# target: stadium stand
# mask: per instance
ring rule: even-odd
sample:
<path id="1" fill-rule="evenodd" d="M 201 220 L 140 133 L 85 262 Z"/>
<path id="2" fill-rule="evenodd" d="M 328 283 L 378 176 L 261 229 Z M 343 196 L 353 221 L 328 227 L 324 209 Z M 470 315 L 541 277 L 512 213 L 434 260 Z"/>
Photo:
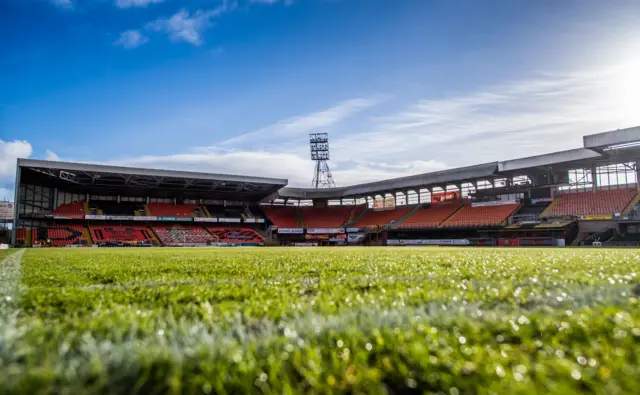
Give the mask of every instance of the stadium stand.
<path id="1" fill-rule="evenodd" d="M 543 212 L 542 216 L 546 217 L 563 216 L 573 216 L 578 217 L 600 215 L 611 215 L 615 213 L 621 213 L 634 198 L 638 192 L 633 189 L 617 189 L 613 190 L 602 190 L 594 192 L 575 192 L 563 194 L 556 198 L 552 204 Z"/>
<path id="2" fill-rule="evenodd" d="M 219 242 L 226 243 L 238 243 L 257 244 L 263 242 L 263 238 L 256 230 L 249 228 L 214 228 L 208 227 L 207 229 Z"/>
<path id="3" fill-rule="evenodd" d="M 187 204 L 175 205 L 168 203 L 151 203 L 147 205 L 150 214 L 154 216 L 181 217 L 197 217 L 204 216 L 198 206 L 193 204 Z"/>
<path id="4" fill-rule="evenodd" d="M 547 221 L 548 222 L 543 222 L 535 225 L 534 228 L 539 229 L 554 229 L 567 227 L 575 221 L 572 219 L 555 218 Z"/>
<path id="5" fill-rule="evenodd" d="M 34 244 L 48 245 L 49 241 L 52 246 L 59 246 L 74 245 L 87 244 L 87 241 L 83 232 L 83 227 L 80 225 L 66 225 L 47 228 L 34 228 Z"/>
<path id="6" fill-rule="evenodd" d="M 522 205 L 514 215 L 518 215 L 534 217 L 539 216 L 544 212 L 549 205 L 549 203 L 544 204 L 528 204 Z"/>
<path id="7" fill-rule="evenodd" d="M 203 228 L 199 227 L 164 226 L 156 226 L 151 227 L 163 245 L 199 244 L 204 244 L 212 242 L 215 242 L 215 238 Z"/>
<path id="8" fill-rule="evenodd" d="M 611 241 L 622 242 L 627 242 L 640 243 L 640 233 L 618 233 L 620 234 L 615 234 L 610 240 Z M 606 240 L 604 241 L 610 241 Z"/>
<path id="9" fill-rule="evenodd" d="M 85 214 L 87 213 L 85 207 L 85 203 L 81 201 L 76 202 L 63 204 L 57 208 L 53 210 L 53 215 L 63 217 L 74 219 L 84 219 Z"/>
<path id="10" fill-rule="evenodd" d="M 506 204 L 486 206 L 477 206 L 475 207 L 470 204 L 466 204 L 441 225 L 445 227 L 467 227 L 494 226 L 501 225 L 521 206 L 518 204 Z"/>
<path id="11" fill-rule="evenodd" d="M 345 226 L 350 226 L 357 222 L 361 217 L 362 216 L 363 216 L 367 209 L 367 205 L 366 204 L 362 204 L 362 205 L 353 206 L 349 215 L 346 221 L 345 222 Z"/>
<path id="12" fill-rule="evenodd" d="M 90 229 L 91 236 L 96 244 L 111 243 L 147 243 L 152 244 L 154 239 L 149 229 L 145 227 L 135 226 L 91 226 Z"/>
<path id="13" fill-rule="evenodd" d="M 297 211 L 297 207 L 287 207 L 267 206 L 263 206 L 262 208 L 266 215 L 272 223 L 276 226 L 280 228 L 295 228 L 299 227 Z"/>
<path id="14" fill-rule="evenodd" d="M 89 210 L 90 214 L 97 215 L 124 215 L 129 216 L 140 215 L 144 215 L 144 205 L 140 203 L 128 202 L 91 202 L 89 205 Z"/>
<path id="15" fill-rule="evenodd" d="M 414 209 L 410 207 L 406 207 L 404 208 L 397 208 L 394 210 L 381 211 L 371 210 L 366 211 L 365 213 L 355 225 L 357 227 L 365 227 L 380 226 L 388 224 L 392 222 L 398 221 L 411 212 Z"/>
<path id="16" fill-rule="evenodd" d="M 300 211 L 302 217 L 306 228 L 340 228 L 347 220 L 353 208 L 349 206 L 337 206 L 339 207 L 310 208 L 312 207 L 301 208 Z"/>
<path id="17" fill-rule="evenodd" d="M 207 205 L 206 208 L 212 217 L 220 217 L 235 218 L 239 218 L 244 216 L 245 209 L 242 207 L 226 207 L 217 205 L 215 206 L 211 205 Z"/>
<path id="18" fill-rule="evenodd" d="M 456 212 L 461 206 L 459 203 L 449 203 L 451 204 L 443 203 L 439 204 L 435 203 L 426 208 L 419 208 L 398 227 L 405 229 L 414 228 L 434 228 L 439 226 L 444 221 Z"/>
<path id="19" fill-rule="evenodd" d="M 26 241 L 26 233 L 27 233 L 25 228 L 17 228 L 16 231 L 16 243 L 22 245 L 24 245 Z"/>

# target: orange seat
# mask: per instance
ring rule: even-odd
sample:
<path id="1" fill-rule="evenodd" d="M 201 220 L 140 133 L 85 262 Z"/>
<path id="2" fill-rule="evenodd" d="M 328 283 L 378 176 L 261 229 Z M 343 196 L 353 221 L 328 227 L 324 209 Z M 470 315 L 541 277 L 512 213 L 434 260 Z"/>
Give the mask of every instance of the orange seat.
<path id="1" fill-rule="evenodd" d="M 622 212 L 635 196 L 637 191 L 633 189 L 618 189 L 614 190 L 602 190 L 594 192 L 575 192 L 563 194 L 556 198 L 544 216 L 548 217 L 561 216 L 574 216 L 579 217 L 583 216 L 604 215 L 609 215 Z"/>
<path id="2" fill-rule="evenodd" d="M 457 212 L 448 220 L 442 225 L 445 227 L 467 227 L 490 226 L 494 226 L 501 225 L 512 214 L 520 207 L 519 204 L 507 204 L 491 206 L 478 206 L 474 207 L 469 203 Z"/>
<path id="3" fill-rule="evenodd" d="M 393 221 L 399 220 L 414 209 L 406 206 L 405 208 L 397 208 L 394 210 L 378 211 L 374 210 L 370 210 L 366 211 L 362 218 L 357 222 L 355 226 L 357 227 L 380 226 L 385 225 Z"/>
<path id="4" fill-rule="evenodd" d="M 421 208 L 416 211 L 399 226 L 402 228 L 420 228 L 424 227 L 431 228 L 436 227 L 439 225 L 456 211 L 460 207 L 460 203 L 435 203 L 426 208 Z"/>
<path id="5" fill-rule="evenodd" d="M 309 207 L 300 209 L 301 214 L 306 228 L 340 228 L 346 221 L 353 208 L 348 206 L 336 206 L 338 207 L 313 208 Z"/>

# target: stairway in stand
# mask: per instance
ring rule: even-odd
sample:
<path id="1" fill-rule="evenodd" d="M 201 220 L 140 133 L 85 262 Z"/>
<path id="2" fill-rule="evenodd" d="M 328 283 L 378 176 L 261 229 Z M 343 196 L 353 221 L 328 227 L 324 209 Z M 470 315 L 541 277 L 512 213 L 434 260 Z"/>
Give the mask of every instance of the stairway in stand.
<path id="1" fill-rule="evenodd" d="M 150 226 L 146 230 L 149 234 L 155 246 L 162 246 L 162 244 L 158 237 Z M 146 209 L 146 204 L 145 207 Z"/>
<path id="2" fill-rule="evenodd" d="M 418 204 L 409 212 L 389 226 L 392 230 L 398 227 L 407 219 L 413 215 L 416 211 L 424 206 L 423 204 Z"/>
<path id="3" fill-rule="evenodd" d="M 83 227 L 83 233 L 85 237 L 86 241 L 87 239 L 87 244 L 94 244 L 93 239 L 88 229 L 89 228 Z"/>

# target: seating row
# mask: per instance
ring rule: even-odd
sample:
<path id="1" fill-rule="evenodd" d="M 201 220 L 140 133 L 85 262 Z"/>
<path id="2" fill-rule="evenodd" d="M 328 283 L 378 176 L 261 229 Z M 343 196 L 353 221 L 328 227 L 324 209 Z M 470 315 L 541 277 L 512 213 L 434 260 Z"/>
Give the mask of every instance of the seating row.
<path id="1" fill-rule="evenodd" d="M 621 213 L 634 198 L 639 191 L 632 189 L 618 189 L 614 190 L 601 190 L 594 192 L 583 192 L 562 194 L 554 200 L 554 201 L 542 215 L 548 217 L 567 216 L 574 216 L 579 217 L 584 216 L 611 215 L 617 213 Z"/>

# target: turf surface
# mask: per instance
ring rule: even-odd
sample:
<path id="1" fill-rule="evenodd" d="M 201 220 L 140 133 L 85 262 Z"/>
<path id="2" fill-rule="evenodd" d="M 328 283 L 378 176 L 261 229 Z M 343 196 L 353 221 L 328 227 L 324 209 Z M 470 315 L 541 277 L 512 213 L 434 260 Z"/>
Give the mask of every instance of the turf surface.
<path id="1" fill-rule="evenodd" d="M 0 262 L 5 258 L 16 251 L 15 249 L 0 249 Z"/>
<path id="2" fill-rule="evenodd" d="M 76 394 L 253 393 L 472 393 L 592 393 L 625 394 L 636 392 L 640 368 L 640 310 L 638 290 L 639 250 L 571 249 L 340 248 L 302 249 L 266 248 L 244 249 L 163 249 L 71 249 L 27 250 L 15 280 L 13 295 L 0 295 L 0 393 Z"/>

